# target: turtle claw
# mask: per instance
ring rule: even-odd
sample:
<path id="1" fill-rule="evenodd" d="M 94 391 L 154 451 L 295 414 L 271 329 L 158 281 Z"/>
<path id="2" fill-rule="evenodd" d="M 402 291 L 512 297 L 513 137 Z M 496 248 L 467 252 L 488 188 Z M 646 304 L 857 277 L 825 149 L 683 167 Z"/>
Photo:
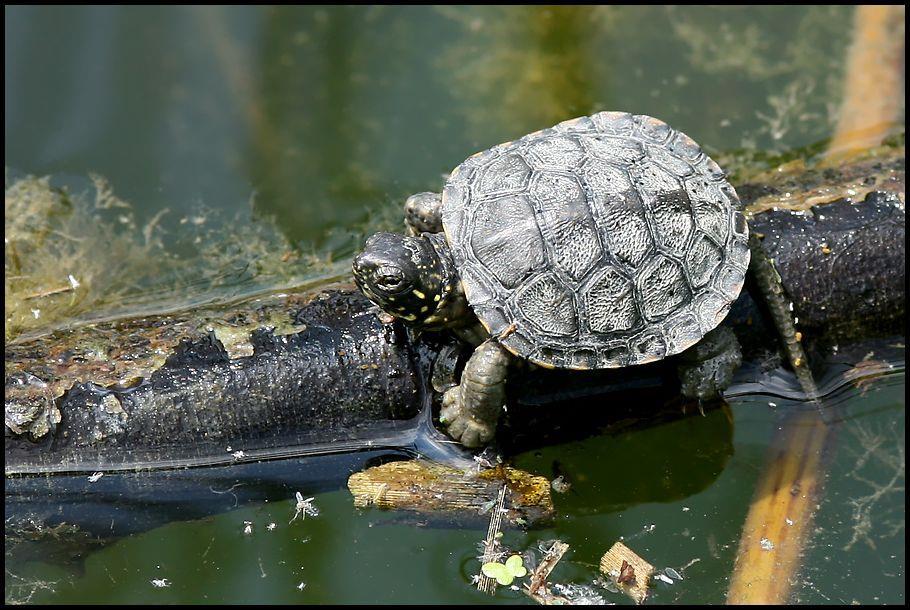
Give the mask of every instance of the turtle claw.
<path id="1" fill-rule="evenodd" d="M 446 433 L 466 447 L 473 448 L 487 444 L 494 436 L 494 427 L 474 419 L 463 406 L 463 402 L 460 386 L 455 386 L 446 391 L 443 396 L 439 420 L 442 425 L 446 427 Z"/>

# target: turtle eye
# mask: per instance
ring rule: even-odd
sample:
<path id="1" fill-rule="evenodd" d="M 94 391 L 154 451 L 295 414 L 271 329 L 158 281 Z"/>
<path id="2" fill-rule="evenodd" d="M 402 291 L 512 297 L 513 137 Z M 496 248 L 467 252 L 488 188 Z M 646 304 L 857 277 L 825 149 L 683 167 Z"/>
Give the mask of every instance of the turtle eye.
<path id="1" fill-rule="evenodd" d="M 375 283 L 377 287 L 387 292 L 396 292 L 402 290 L 406 284 L 404 276 L 400 269 L 387 267 L 384 267 L 377 270 L 375 274 Z"/>

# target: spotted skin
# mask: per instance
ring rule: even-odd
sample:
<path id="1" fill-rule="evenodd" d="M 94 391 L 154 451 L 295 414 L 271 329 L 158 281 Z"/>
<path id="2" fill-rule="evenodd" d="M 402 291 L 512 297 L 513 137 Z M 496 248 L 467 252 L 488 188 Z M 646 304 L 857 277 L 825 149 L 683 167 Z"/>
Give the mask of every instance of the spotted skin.
<path id="1" fill-rule="evenodd" d="M 364 252 L 354 258 L 353 269 L 355 282 L 363 293 L 386 312 L 411 324 L 425 326 L 437 311 L 440 301 L 452 291 L 452 280 L 447 281 L 442 274 L 442 265 L 435 250 L 427 239 L 422 237 L 411 237 L 390 233 L 377 233 L 367 241 Z"/>

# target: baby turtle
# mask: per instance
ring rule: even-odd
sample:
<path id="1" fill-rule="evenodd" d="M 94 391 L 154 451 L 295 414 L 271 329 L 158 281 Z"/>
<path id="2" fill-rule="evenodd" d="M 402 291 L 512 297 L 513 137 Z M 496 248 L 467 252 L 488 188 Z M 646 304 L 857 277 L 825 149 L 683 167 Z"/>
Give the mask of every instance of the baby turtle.
<path id="1" fill-rule="evenodd" d="M 372 236 L 352 265 L 357 286 L 381 309 L 415 327 L 435 330 L 448 328 L 477 347 L 462 372 L 461 383 L 445 392 L 439 420 L 466 446 L 478 446 L 491 440 L 505 397 L 504 388 L 509 360 L 516 356 L 545 367 L 580 369 L 623 367 L 650 362 L 679 354 L 683 394 L 702 399 L 716 397 L 730 382 L 741 361 L 739 344 L 730 330 L 718 326 L 741 291 L 750 259 L 747 227 L 737 195 L 720 168 L 688 136 L 651 117 L 618 112 L 603 112 L 558 124 L 472 156 L 452 171 L 442 194 L 420 193 L 409 198 L 405 206 L 410 236 L 382 232 Z"/>

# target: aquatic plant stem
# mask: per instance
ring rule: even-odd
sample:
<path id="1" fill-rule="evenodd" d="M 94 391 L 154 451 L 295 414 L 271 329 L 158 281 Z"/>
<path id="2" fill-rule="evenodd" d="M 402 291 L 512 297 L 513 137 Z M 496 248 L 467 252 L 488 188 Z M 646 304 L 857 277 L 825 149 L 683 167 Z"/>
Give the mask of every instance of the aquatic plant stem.
<path id="1" fill-rule="evenodd" d="M 858 6 L 855 11 L 853 40 L 847 54 L 843 99 L 840 107 L 837 127 L 822 162 L 824 166 L 835 167 L 857 152 L 879 145 L 901 121 L 904 111 L 904 38 L 905 6 Z"/>
<path id="2" fill-rule="evenodd" d="M 746 519 L 726 600 L 728 604 L 787 604 L 791 587 L 797 575 L 816 509 L 823 493 L 824 467 L 832 451 L 838 427 L 822 420 L 818 410 L 806 409 L 786 413 L 777 424 L 778 433 L 774 436 Z"/>

